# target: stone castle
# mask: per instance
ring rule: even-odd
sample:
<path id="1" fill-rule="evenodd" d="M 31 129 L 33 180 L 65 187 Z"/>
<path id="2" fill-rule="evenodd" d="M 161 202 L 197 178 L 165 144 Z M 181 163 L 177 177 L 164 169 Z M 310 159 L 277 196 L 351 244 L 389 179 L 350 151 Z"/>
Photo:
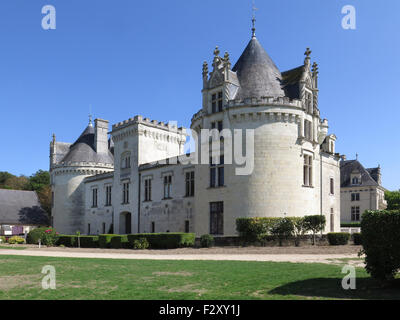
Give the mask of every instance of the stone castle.
<path id="1" fill-rule="evenodd" d="M 236 236 L 236 219 L 240 217 L 289 217 L 321 214 L 326 217 L 326 232 L 340 231 L 340 155 L 335 152 L 336 135 L 328 134 L 328 121 L 321 118 L 318 102 L 318 65 L 311 65 L 310 50 L 306 50 L 304 63 L 298 67 L 281 73 L 257 39 L 253 28 L 252 38 L 239 59 L 232 68 L 228 52 L 221 58 L 218 47 L 214 52 L 211 73 L 207 62 L 203 66 L 202 108 L 192 117 L 191 130 L 198 135 L 197 146 L 209 146 L 210 142 L 221 138 L 201 136 L 201 131 L 205 129 L 216 131 L 252 130 L 254 134 L 252 174 L 238 175 L 236 169 L 241 166 L 226 161 L 230 156 L 225 149 L 221 151 L 217 160 L 207 164 L 199 161 L 201 151 L 187 155 L 192 161 L 172 161 L 178 156 L 183 156 L 188 133 L 184 128 L 138 116 L 113 125 L 110 134 L 108 121 L 97 119 L 87 127 L 74 144 L 57 142 L 54 135 L 50 147 L 50 170 L 53 195 L 52 224 L 60 233 L 73 234 L 79 229 L 83 234 L 170 232 L 194 232 L 198 236 L 205 234 L 220 236 Z"/>

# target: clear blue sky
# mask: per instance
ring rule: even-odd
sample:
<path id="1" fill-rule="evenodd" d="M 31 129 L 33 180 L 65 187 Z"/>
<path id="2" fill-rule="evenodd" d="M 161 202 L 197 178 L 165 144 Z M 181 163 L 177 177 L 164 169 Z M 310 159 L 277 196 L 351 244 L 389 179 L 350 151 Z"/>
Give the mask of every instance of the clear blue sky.
<path id="1" fill-rule="evenodd" d="M 1 49 L 0 54 L 0 115 L 2 130 L 2 144 L 0 158 L 0 171 L 29 175 L 40 169 L 48 170 L 49 144 L 53 131 L 59 141 L 74 142 L 87 124 L 90 103 L 95 117 L 107 119 L 113 124 L 138 114 L 161 121 L 175 120 L 189 128 L 191 116 L 201 108 L 202 64 L 204 60 L 211 62 L 215 46 L 219 45 L 222 52 L 229 51 L 232 62 L 236 61 L 250 39 L 251 27 L 251 0 L 166 0 L 150 1 L 114 0 L 1 0 L 0 6 Z M 320 64 L 320 104 L 321 116 L 329 120 L 331 133 L 338 135 L 337 151 L 351 159 L 358 153 L 360 161 L 367 167 L 382 165 L 384 186 L 390 189 L 400 189 L 399 106 L 400 45 L 398 41 L 400 0 L 375 1 L 369 0 L 257 0 L 257 37 L 282 72 L 303 64 L 305 47 L 312 48 L 312 59 Z M 48 4 L 54 5 L 57 11 L 57 30 L 44 31 L 41 27 L 42 7 Z M 357 11 L 357 30 L 345 30 L 341 28 L 342 7 L 348 4 L 354 5 Z"/>

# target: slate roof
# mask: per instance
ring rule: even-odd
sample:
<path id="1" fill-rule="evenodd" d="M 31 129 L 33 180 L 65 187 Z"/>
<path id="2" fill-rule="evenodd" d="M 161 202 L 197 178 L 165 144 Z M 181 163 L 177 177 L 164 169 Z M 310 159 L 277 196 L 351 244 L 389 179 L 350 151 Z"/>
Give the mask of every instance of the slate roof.
<path id="1" fill-rule="evenodd" d="M 61 162 L 90 162 L 108 164 L 114 164 L 113 154 L 109 151 L 105 154 L 97 153 L 95 150 L 95 130 L 92 125 L 88 125 L 87 127 L 76 141 L 70 147 L 69 151 L 62 160 Z"/>
<path id="2" fill-rule="evenodd" d="M 13 225 L 34 225 L 47 226 L 49 223 L 48 215 L 41 207 L 37 195 L 34 191 L 28 191 L 10 190 L 0 189 L 0 224 Z"/>
<path id="3" fill-rule="evenodd" d="M 282 83 L 284 91 L 286 96 L 292 99 L 300 99 L 300 88 L 299 84 L 304 72 L 304 65 L 303 65 L 296 68 L 286 71 L 282 73 Z"/>
<path id="4" fill-rule="evenodd" d="M 341 161 L 340 163 L 341 177 L 341 187 L 349 187 L 353 186 L 350 181 L 351 177 L 351 173 L 355 171 L 359 171 L 361 174 L 361 184 L 358 186 L 379 186 L 379 185 L 370 174 L 369 170 L 373 170 L 371 169 L 366 170 L 358 160 L 349 160 L 347 161 Z M 373 169 L 377 169 L 379 168 L 375 168 Z"/>
<path id="5" fill-rule="evenodd" d="M 254 36 L 250 41 L 239 59 L 232 70 L 237 73 L 238 78 L 240 85 L 238 92 L 235 98 L 238 99 L 267 97 L 282 97 L 286 95 L 281 86 L 282 76 L 280 72 L 275 64 L 261 45 L 257 39 Z"/>

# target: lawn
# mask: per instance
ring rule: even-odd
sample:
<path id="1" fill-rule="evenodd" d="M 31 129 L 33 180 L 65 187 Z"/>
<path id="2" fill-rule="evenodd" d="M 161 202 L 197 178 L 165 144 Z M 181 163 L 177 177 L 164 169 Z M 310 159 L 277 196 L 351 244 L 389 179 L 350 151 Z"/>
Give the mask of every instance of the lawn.
<path id="1" fill-rule="evenodd" d="M 264 262 L 210 261 L 170 261 L 58 258 L 12 256 L 0 256 L 0 299 L 172 299 L 205 299 L 210 300 L 243 299 L 400 299 L 400 285 L 396 280 L 391 287 L 382 288 L 368 276 L 364 269 L 357 267 L 357 290 L 344 291 L 341 287 L 342 265 Z M 41 272 L 44 265 L 53 265 L 56 270 L 57 290 L 42 290 L 41 281 L 44 276 Z"/>

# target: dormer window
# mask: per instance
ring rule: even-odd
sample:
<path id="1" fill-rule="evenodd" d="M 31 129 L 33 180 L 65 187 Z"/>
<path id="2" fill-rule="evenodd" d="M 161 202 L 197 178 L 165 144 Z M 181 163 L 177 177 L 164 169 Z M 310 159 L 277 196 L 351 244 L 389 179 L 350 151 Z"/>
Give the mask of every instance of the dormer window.
<path id="1" fill-rule="evenodd" d="M 359 185 L 359 178 L 357 177 L 353 177 L 352 180 L 352 184 L 355 185 Z"/>
<path id="2" fill-rule="evenodd" d="M 220 112 L 222 111 L 223 101 L 223 95 L 221 90 L 220 92 L 219 92 L 212 94 L 212 113 Z"/>

